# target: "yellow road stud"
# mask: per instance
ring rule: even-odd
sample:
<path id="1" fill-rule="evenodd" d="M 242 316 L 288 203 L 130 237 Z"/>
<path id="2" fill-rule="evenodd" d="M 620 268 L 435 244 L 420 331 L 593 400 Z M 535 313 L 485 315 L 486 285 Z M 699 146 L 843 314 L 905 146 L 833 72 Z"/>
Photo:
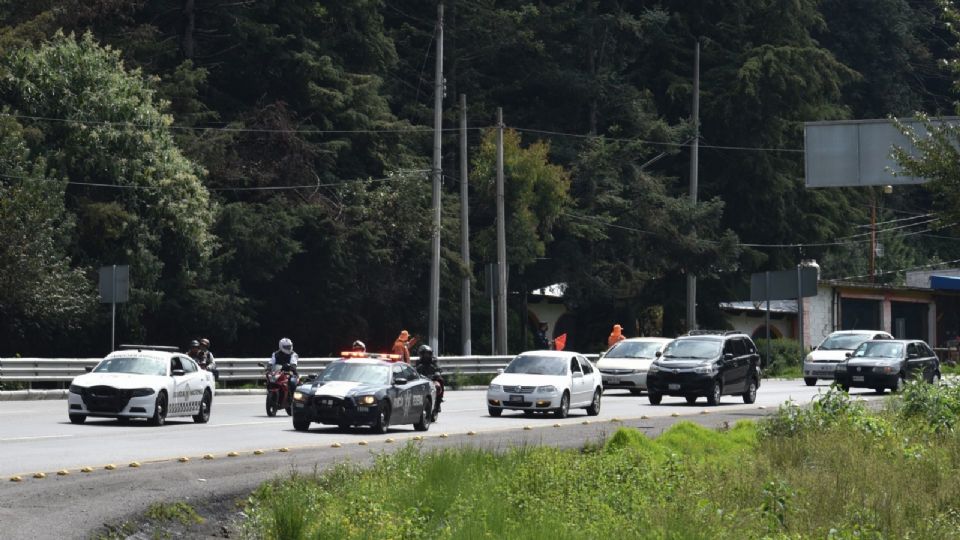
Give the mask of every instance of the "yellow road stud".
<path id="1" fill-rule="evenodd" d="M 423 436 L 419 435 L 417 435 L 413 437 L 413 440 L 418 441 L 419 441 L 423 440 Z"/>
<path id="2" fill-rule="evenodd" d="M 204 460 L 213 460 L 214 458 L 215 457 L 211 454 L 205 454 L 203 457 Z"/>
<path id="3" fill-rule="evenodd" d="M 20 476 L 14 476 L 10 477 L 10 479 L 11 482 L 20 482 L 22 481 L 22 477 Z"/>
<path id="4" fill-rule="evenodd" d="M 255 450 L 253 452 L 254 455 L 260 455 L 264 454 L 264 451 L 259 449 Z"/>
<path id="5" fill-rule="evenodd" d="M 191 458 L 185 456 L 178 458 L 178 460 L 181 463 L 185 463 L 191 460 L 189 459 Z"/>
<path id="6" fill-rule="evenodd" d="M 476 435 L 476 432 L 472 430 L 471 430 L 467 432 L 467 435 L 471 436 Z"/>
<path id="7" fill-rule="evenodd" d="M 364 440 L 360 440 L 358 444 L 361 446 L 365 446 L 369 443 L 368 442 Z"/>
<path id="8" fill-rule="evenodd" d="M 330 446 L 333 448 L 341 448 L 342 446 L 343 445 L 339 442 L 335 442 Z"/>
<path id="9" fill-rule="evenodd" d="M 395 441 L 395 439 L 393 438 L 388 438 L 384 441 L 387 443 L 394 443 Z"/>
<path id="10" fill-rule="evenodd" d="M 646 420 L 649 419 L 649 416 L 647 415 L 643 415 L 640 417 L 642 420 Z"/>
<path id="11" fill-rule="evenodd" d="M 561 427 L 561 424 L 560 423 L 557 423 L 553 424 L 553 427 Z"/>
<path id="12" fill-rule="evenodd" d="M 447 433 L 443 433 L 438 437 L 443 438 L 447 438 L 448 436 L 448 434 Z"/>
<path id="13" fill-rule="evenodd" d="M 33 478 L 38 479 L 42 479 L 46 478 L 46 474 L 43 472 L 38 472 L 34 474 L 33 473 Z"/>
<path id="14" fill-rule="evenodd" d="M 114 470 L 117 468 L 116 465 L 112 464 L 107 464 L 104 468 L 104 469 L 109 470 Z"/>
<path id="15" fill-rule="evenodd" d="M 227 454 L 229 458 L 230 457 L 238 457 L 239 455 L 239 453 L 235 451 L 232 451 Z"/>
<path id="16" fill-rule="evenodd" d="M 81 472 L 88 473 L 93 472 L 93 467 L 87 466 L 80 468 Z"/>
<path id="17" fill-rule="evenodd" d="M 279 452 L 284 452 L 282 453 L 289 452 L 289 448 L 283 447 L 279 449 Z"/>
<path id="18" fill-rule="evenodd" d="M 679 417 L 680 415 L 679 413 L 675 412 L 671 414 L 671 417 Z"/>
<path id="19" fill-rule="evenodd" d="M 524 430 L 528 431 L 533 429 L 533 427 L 529 425 L 527 425 L 523 427 L 523 431 Z"/>
<path id="20" fill-rule="evenodd" d="M 59 470 L 57 473 L 58 476 L 66 476 L 70 474 L 69 470 L 65 469 L 61 469 L 63 470 Z"/>
<path id="21" fill-rule="evenodd" d="M 128 467 L 133 468 L 138 468 L 142 465 L 138 462 L 136 461 L 132 461 L 134 462 L 129 463 Z"/>

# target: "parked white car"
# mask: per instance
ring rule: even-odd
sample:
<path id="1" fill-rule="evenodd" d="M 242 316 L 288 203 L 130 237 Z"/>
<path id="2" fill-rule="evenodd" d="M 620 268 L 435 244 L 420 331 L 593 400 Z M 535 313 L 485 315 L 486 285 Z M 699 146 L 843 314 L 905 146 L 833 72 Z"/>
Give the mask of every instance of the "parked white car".
<path id="1" fill-rule="evenodd" d="M 848 353 L 856 349 L 865 341 L 877 339 L 893 339 L 892 335 L 886 332 L 875 330 L 846 330 L 833 332 L 805 357 L 803 364 L 803 373 L 805 384 L 813 387 L 818 379 L 835 379 L 836 365 L 846 359 Z"/>
<path id="2" fill-rule="evenodd" d="M 524 352 L 514 358 L 500 374 L 491 382 L 487 393 L 488 411 L 491 416 L 500 417 L 504 409 L 521 410 L 529 417 L 536 412 L 552 412 L 559 418 L 566 418 L 570 408 L 586 408 L 588 415 L 599 415 L 603 388 L 600 374 L 583 355 L 574 352 L 541 350 Z"/>
<path id="3" fill-rule="evenodd" d="M 68 413 L 71 423 L 81 424 L 89 417 L 106 417 L 126 421 L 132 418 L 147 419 L 152 425 L 163 425 L 170 416 L 192 416 L 196 423 L 206 423 L 209 419 L 215 390 L 214 373 L 202 369 L 189 357 L 176 351 L 173 347 L 122 346 L 127 348 L 110 353 L 88 373 L 74 378 L 69 388 L 68 401 Z"/>
<path id="4" fill-rule="evenodd" d="M 604 353 L 597 363 L 597 367 L 602 377 L 603 390 L 618 389 L 630 390 L 631 394 L 638 395 L 646 388 L 647 373 L 650 366 L 657 356 L 672 339 L 656 337 L 642 337 L 625 339 L 615 344 Z"/>

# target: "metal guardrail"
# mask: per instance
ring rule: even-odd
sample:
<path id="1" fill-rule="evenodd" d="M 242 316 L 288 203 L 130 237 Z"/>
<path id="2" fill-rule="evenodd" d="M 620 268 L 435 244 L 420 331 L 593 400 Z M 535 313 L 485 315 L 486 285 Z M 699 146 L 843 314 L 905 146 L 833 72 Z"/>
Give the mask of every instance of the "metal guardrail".
<path id="1" fill-rule="evenodd" d="M 53 383 L 69 383 L 73 378 L 86 372 L 87 367 L 93 367 L 102 359 L 98 358 L 76 359 L 57 358 L 53 359 L 39 358 L 0 358 L 0 382 Z M 503 356 L 447 356 L 438 358 L 439 365 L 448 374 L 474 375 L 479 374 L 495 374 L 498 369 L 504 368 L 514 355 Z M 256 364 L 269 361 L 264 358 L 217 358 L 216 362 L 221 381 L 257 381 L 263 377 L 263 369 Z M 304 358 L 300 357 L 297 370 L 302 374 L 311 374 L 321 370 L 340 357 L 318 358 Z M 584 355 L 595 361 L 598 355 Z"/>

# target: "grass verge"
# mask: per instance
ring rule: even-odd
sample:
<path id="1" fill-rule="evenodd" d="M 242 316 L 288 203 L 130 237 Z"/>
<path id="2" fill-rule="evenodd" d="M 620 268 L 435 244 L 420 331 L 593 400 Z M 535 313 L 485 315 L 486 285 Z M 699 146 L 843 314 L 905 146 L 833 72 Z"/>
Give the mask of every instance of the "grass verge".
<path id="1" fill-rule="evenodd" d="M 543 447 L 523 447 L 498 453 L 469 448 L 423 451 L 412 444 L 391 455 L 381 455 L 369 469 L 343 465 L 326 472 L 265 484 L 251 496 L 243 529 L 249 537 L 292 540 L 322 538 L 483 538 L 568 539 L 613 537 L 670 539 L 675 538 L 960 538 L 960 483 L 957 479 L 960 460 L 960 386 L 935 387 L 911 383 L 902 395 L 892 398 L 884 412 L 873 413 L 838 389 L 830 389 L 806 409 L 788 403 L 772 418 L 759 423 L 740 423 L 728 430 L 714 431 L 683 421 L 653 440 L 632 429 L 620 429 L 601 445 L 580 452 Z"/>

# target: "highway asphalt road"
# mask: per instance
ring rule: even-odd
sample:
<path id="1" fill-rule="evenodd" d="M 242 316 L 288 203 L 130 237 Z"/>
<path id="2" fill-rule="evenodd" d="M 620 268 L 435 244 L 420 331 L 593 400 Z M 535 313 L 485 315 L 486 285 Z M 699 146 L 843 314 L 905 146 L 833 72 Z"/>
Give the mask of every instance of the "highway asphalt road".
<path id="1" fill-rule="evenodd" d="M 138 421 L 123 425 L 111 419 L 90 419 L 82 426 L 68 422 L 65 400 L 0 402 L 0 523 L 4 523 L 4 538 L 84 538 L 99 526 L 145 510 L 152 502 L 184 500 L 204 502 L 242 496 L 261 482 L 296 469 L 308 472 L 342 461 L 364 462 L 377 452 L 388 451 L 422 434 L 424 448 L 469 444 L 498 448 L 519 444 L 547 444 L 570 447 L 606 437 L 620 425 L 633 426 L 653 435 L 684 417 L 711 427 L 768 414 L 788 400 L 806 404 L 827 386 L 806 387 L 801 380 L 765 380 L 753 405 L 745 405 L 739 397 L 725 395 L 718 407 L 708 407 L 703 399 L 690 406 L 681 398 L 664 398 L 662 406 L 651 406 L 645 397 L 618 391 L 605 392 L 599 417 L 590 417 L 578 409 L 567 419 L 506 413 L 500 419 L 487 416 L 483 391 L 449 391 L 439 420 L 425 433 L 415 432 L 411 426 L 395 426 L 387 435 L 373 435 L 363 428 L 344 433 L 331 426 L 313 425 L 309 432 L 297 432 L 283 412 L 275 418 L 266 417 L 262 396 L 221 396 L 214 401 L 210 423 L 201 426 L 189 419 L 172 419 L 164 427 L 152 427 Z M 874 400 L 873 392 L 851 392 Z M 33 477 L 44 472 L 46 479 Z M 70 474 L 57 476 L 62 469 Z"/>

